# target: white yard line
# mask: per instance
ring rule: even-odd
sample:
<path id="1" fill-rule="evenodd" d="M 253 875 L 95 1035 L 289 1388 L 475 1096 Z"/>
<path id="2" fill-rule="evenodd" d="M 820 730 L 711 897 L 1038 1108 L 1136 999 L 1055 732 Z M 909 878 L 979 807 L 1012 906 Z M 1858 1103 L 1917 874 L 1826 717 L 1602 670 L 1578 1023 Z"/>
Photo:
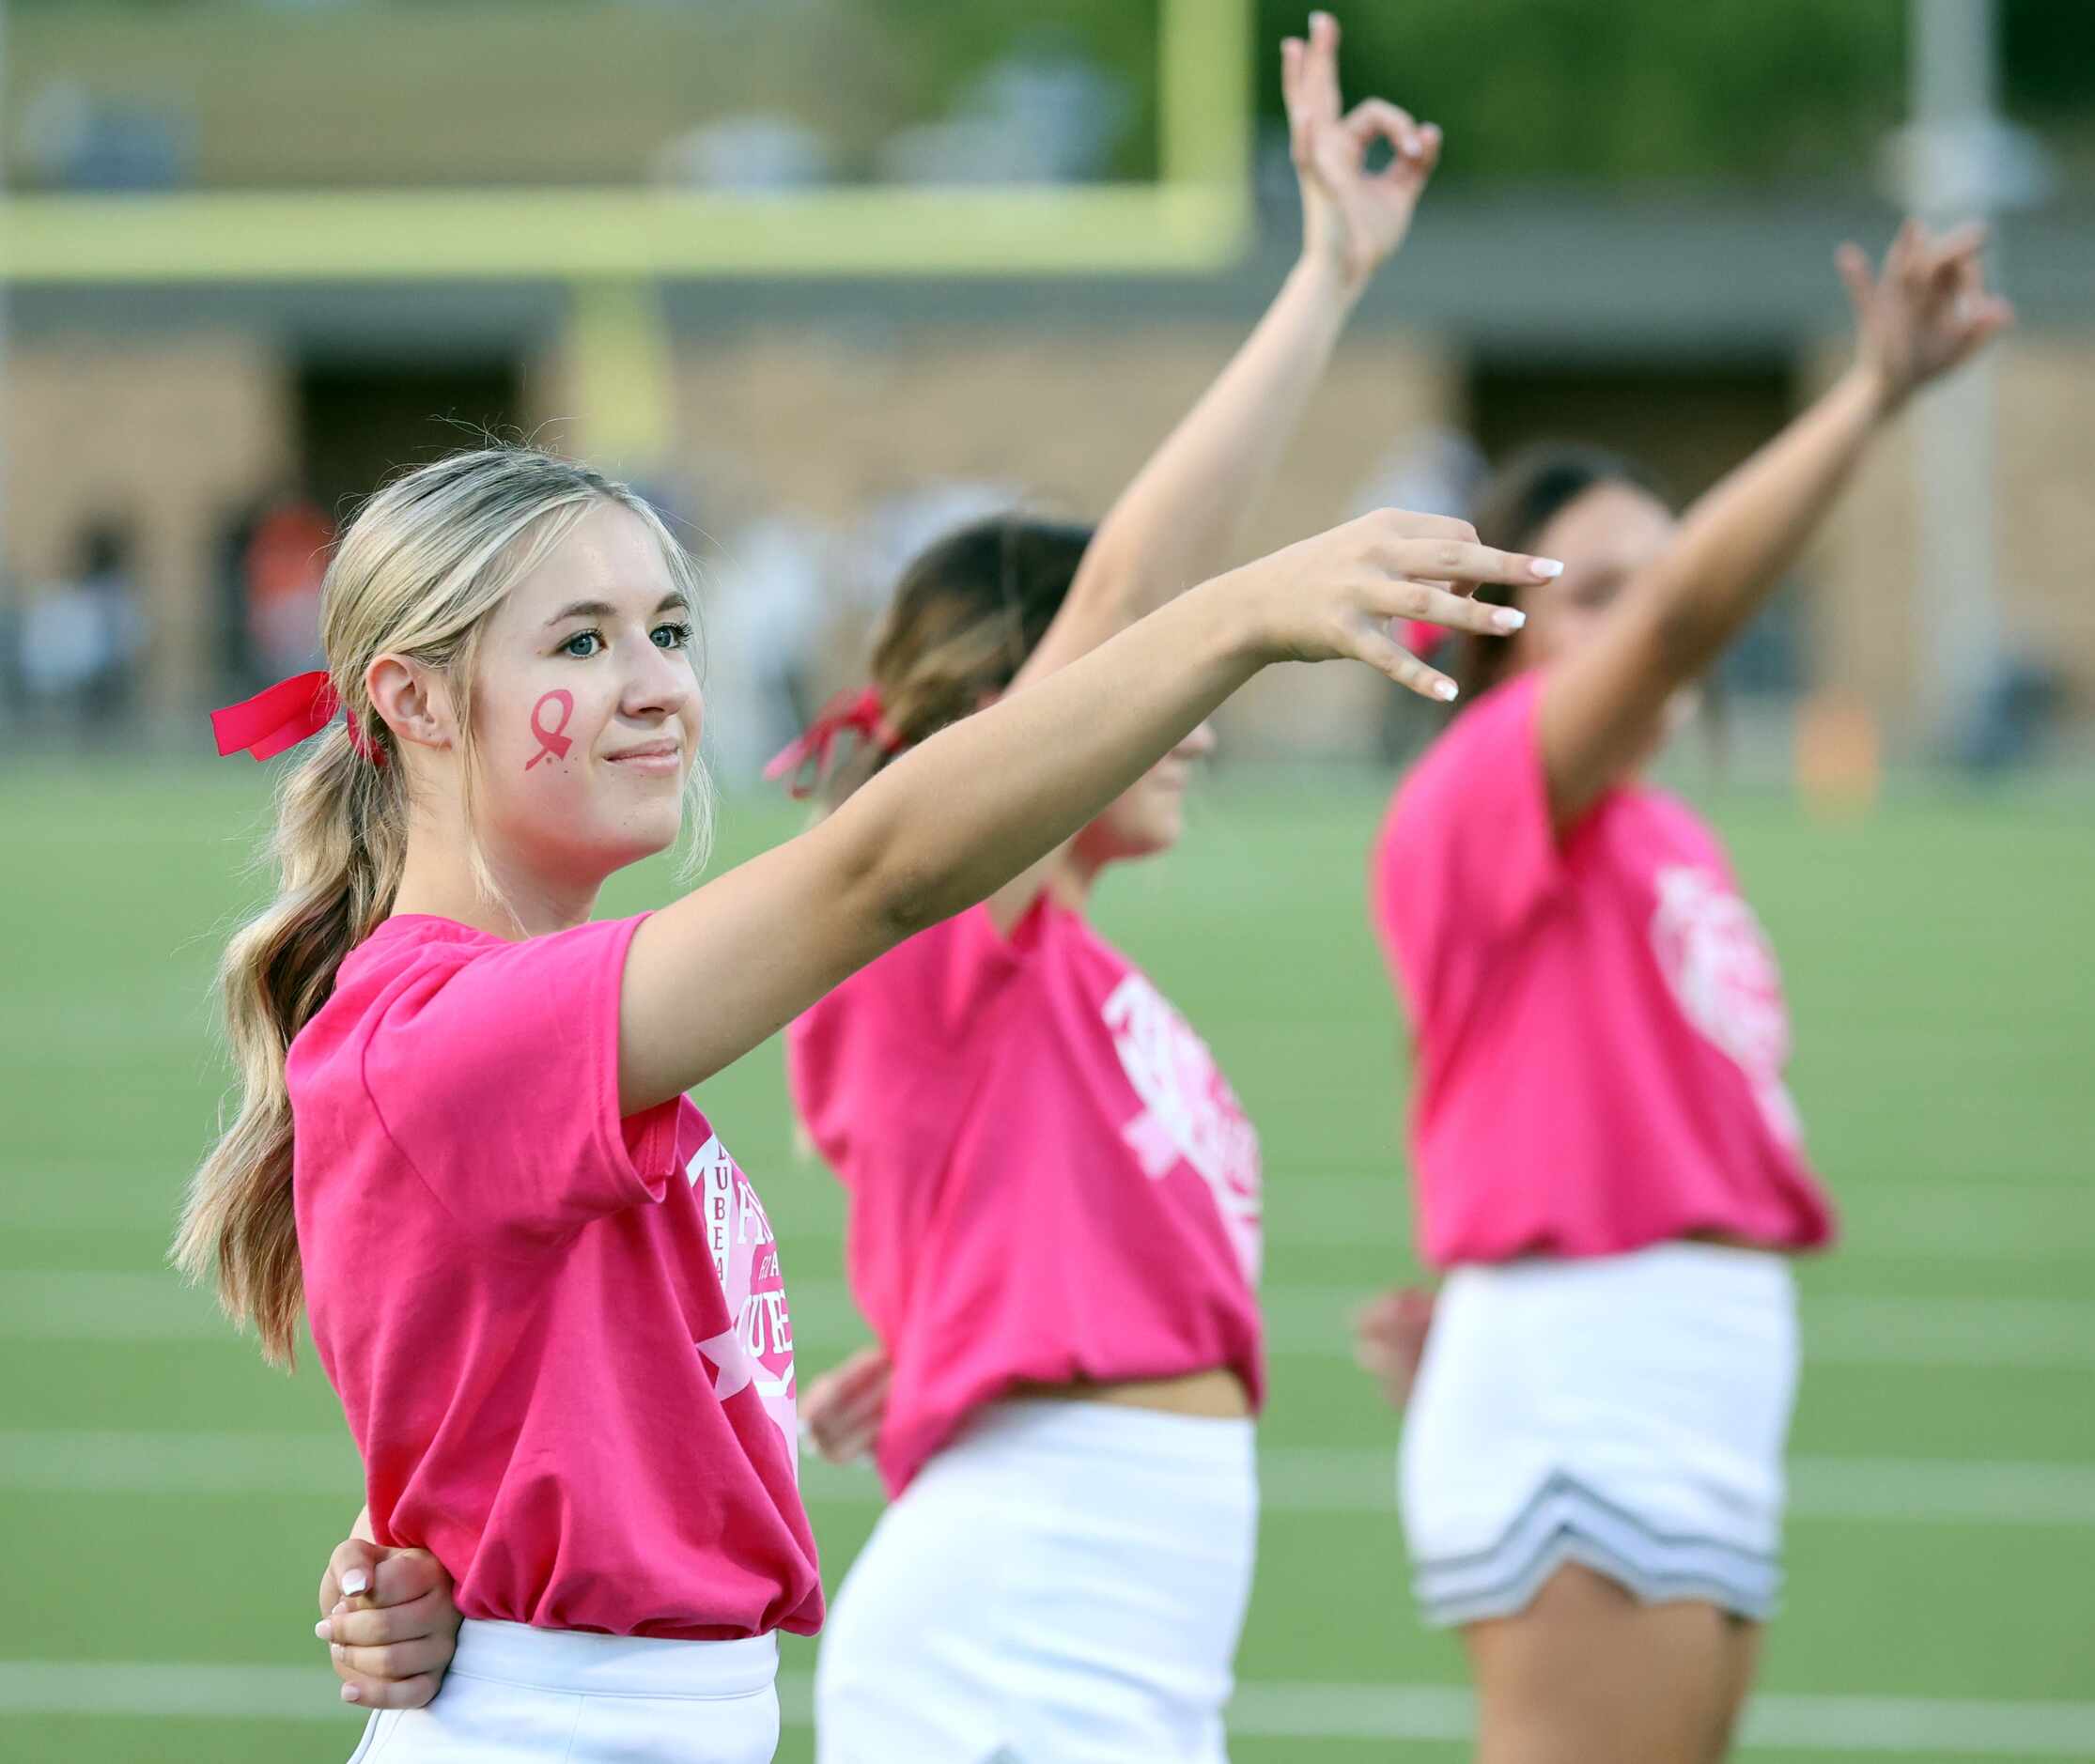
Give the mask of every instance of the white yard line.
<path id="1" fill-rule="evenodd" d="M 2006 1297 L 1880 1298 L 1813 1296 L 1803 1303 L 1806 1359 L 1820 1365 L 2069 1368 L 2095 1368 L 2095 1303 L 2079 1300 Z M 171 1273 L 0 1271 L 0 1338 L 78 1341 L 234 1339 L 208 1295 L 181 1285 Z M 1350 1286 L 1276 1282 L 1263 1292 L 1268 1347 L 1276 1354 L 1345 1357 L 1350 1352 L 1349 1320 L 1369 1291 Z M 806 1342 L 842 1342 L 863 1335 L 844 1283 L 816 1278 L 788 1279 L 796 1331 Z"/>
<path id="2" fill-rule="evenodd" d="M 2095 1262 L 2095 1187 L 2067 1183 L 1976 1178 L 1967 1182 L 1871 1183 L 1839 1199 L 1846 1223 L 1839 1256 L 1862 1261 L 1907 1259 L 1994 1262 Z M 1400 1176 L 1349 1172 L 1275 1174 L 1269 1181 L 1267 1240 L 1276 1248 L 1350 1247 L 1380 1243 L 1400 1255 L 1409 1241 L 1408 1197 Z M 166 1170 L 113 1172 L 101 1168 L 8 1170 L 11 1223 L 19 1227 L 88 1230 L 112 1228 L 170 1231 L 186 1169 L 170 1166 Z M 838 1243 L 844 1227 L 840 1211 L 826 1208 L 821 1218 L 786 1233 L 789 1242 Z"/>
<path id="3" fill-rule="evenodd" d="M 0 1490 L 22 1493 L 306 1494 L 345 1497 L 358 1487 L 359 1468 L 354 1449 L 344 1435 L 222 1431 L 0 1431 Z M 2095 1466 L 2069 1463 L 1802 1456 L 1791 1462 L 1792 1516 L 1799 1520 L 2095 1529 Z M 1260 1453 L 1261 1499 L 1273 1512 L 1394 1515 L 1394 1454 L 1378 1448 L 1273 1447 Z M 834 1467 L 810 1456 L 803 1460 L 803 1488 L 816 1503 L 871 1506 L 881 1499 L 877 1482 L 865 1465 Z"/>
<path id="4" fill-rule="evenodd" d="M 1794 1521 L 2095 1529 L 2095 1467 L 2072 1463 L 1799 1456 L 1789 1461 L 1790 1517 Z M 1261 1506 L 1275 1513 L 1326 1513 L 1395 1517 L 1395 1462 L 1393 1449 L 1272 1447 L 1258 1455 Z M 804 1458 L 801 1483 L 811 1501 L 876 1504 L 882 1496 L 871 1470 L 863 1465 L 837 1466 Z"/>
<path id="5" fill-rule="evenodd" d="M 2095 1755 L 2095 1703 L 1766 1694 L 1754 1698 L 1743 1733 L 1745 1750 L 1774 1747 L 1913 1757 L 1938 1755 L 2086 1760 Z M 0 1716 L 208 1717 L 221 1719 L 310 1720 L 348 1726 L 355 1718 L 335 1697 L 333 1675 L 318 1667 L 56 1661 L 0 1662 Z M 1239 1738 L 1463 1742 L 1474 1732 L 1473 1704 L 1466 1691 L 1444 1686 L 1247 1680 L 1239 1684 L 1229 1712 L 1228 1728 Z M 812 1699 L 807 1673 L 788 1671 L 780 1678 L 781 1711 L 788 1726 L 809 1725 Z"/>

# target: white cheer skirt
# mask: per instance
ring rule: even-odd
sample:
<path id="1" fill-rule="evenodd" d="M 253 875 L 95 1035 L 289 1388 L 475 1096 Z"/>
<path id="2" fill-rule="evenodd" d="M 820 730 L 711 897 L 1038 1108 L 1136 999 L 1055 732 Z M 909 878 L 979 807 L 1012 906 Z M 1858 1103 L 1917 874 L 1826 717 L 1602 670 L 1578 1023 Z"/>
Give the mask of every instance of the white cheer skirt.
<path id="1" fill-rule="evenodd" d="M 663 1640 L 535 1629 L 516 1624 L 468 1619 L 461 1626 L 454 1659 L 434 1700 L 425 1710 L 375 1711 L 349 1764 L 520 1764 L 558 1760 L 570 1764 L 770 1764 L 779 1740 L 776 1636 L 716 1642 Z"/>
<path id="2" fill-rule="evenodd" d="M 815 1680 L 817 1758 L 827 1764 L 1218 1764 L 1226 1758 L 1221 1720 L 1251 1581 L 1256 1532 L 1255 1436 L 1249 1420 L 1183 1416 L 1109 1404 L 1048 1399 L 1008 1401 L 984 1410 L 887 1510 L 839 1589 L 820 1644 Z"/>
<path id="3" fill-rule="evenodd" d="M 1671 1243 L 1618 1257 L 1459 1267 L 1443 1284 L 1404 1430 L 1399 1470 L 1400 1502 L 1419 1601 L 1429 1623 L 1454 1626 L 1520 1612 L 1560 1564 L 1576 1561 L 1616 1581 L 1646 1602 L 1699 1600 L 1757 1621 L 1772 1614 L 1780 1587 L 1779 1546 L 1785 1491 L 1782 1459 L 1795 1392 L 1798 1360 L 1795 1294 L 1788 1261 L 1775 1254 L 1692 1243 Z"/>

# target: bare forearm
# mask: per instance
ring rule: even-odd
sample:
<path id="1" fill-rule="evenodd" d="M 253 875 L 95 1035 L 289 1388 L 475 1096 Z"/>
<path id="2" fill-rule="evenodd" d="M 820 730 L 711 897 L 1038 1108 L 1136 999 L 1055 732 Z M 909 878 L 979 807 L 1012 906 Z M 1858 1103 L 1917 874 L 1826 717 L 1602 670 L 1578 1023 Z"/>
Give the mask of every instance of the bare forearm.
<path id="1" fill-rule="evenodd" d="M 948 727 L 887 766 L 810 831 L 749 861 L 650 917 L 634 935 L 621 990 L 620 1085 L 622 1113 L 632 1114 L 705 1080 L 901 939 L 981 900 L 1079 829 L 1262 665 L 1254 633 L 1263 628 L 1226 580 L 1198 589 L 1047 680 Z"/>
<path id="2" fill-rule="evenodd" d="M 884 768 L 823 822 L 646 918 L 629 943 L 620 993 L 619 1083 L 622 1113 L 646 1109 L 718 1072 L 898 939 L 986 897 L 1078 831 L 1181 741 L 1235 689 L 1269 661 L 1356 659 L 1402 683 L 1418 684 L 1420 663 L 1392 639 L 1391 621 L 1424 617 L 1478 633 L 1496 629 L 1492 610 L 1435 583 L 1535 580 L 1539 562 L 1451 535 L 1444 521 L 1382 510 L 1201 585 L 1046 679 L 948 727 Z"/>
<path id="3" fill-rule="evenodd" d="M 1247 621 L 1237 613 L 1226 578 L 1177 599 L 1032 689 L 942 731 L 877 775 L 831 816 L 829 829 L 878 846 L 868 872 L 898 936 L 970 906 L 1074 834 L 1160 759 L 1262 665 Z"/>
<path id="4" fill-rule="evenodd" d="M 1357 297 L 1329 267 L 1307 258 L 1297 265 L 1249 338 L 1115 503 L 1086 552 L 1062 614 L 1022 672 L 1027 682 L 1051 672 L 1232 562 L 1251 508 L 1265 493 L 1323 375 Z"/>
<path id="5" fill-rule="evenodd" d="M 1650 595 L 1653 615 L 1667 632 L 1671 668 L 1682 680 L 1700 672 L 1757 611 L 1844 487 L 1888 407 L 1876 379 L 1859 365 L 1847 373 L 1801 417 L 1691 507 L 1677 539 L 1646 584 L 1631 584 L 1624 596 Z"/>
<path id="6" fill-rule="evenodd" d="M 1623 588 L 1594 637 L 1552 670 L 1538 708 L 1538 736 L 1554 816 L 1560 827 L 1570 825 L 1649 749 L 1671 695 L 1705 669 L 1762 604 L 1845 484 L 1886 409 L 1886 399 L 1874 378 L 1859 367 L 1847 374 L 1806 413 L 1695 504 L 1663 558 Z"/>

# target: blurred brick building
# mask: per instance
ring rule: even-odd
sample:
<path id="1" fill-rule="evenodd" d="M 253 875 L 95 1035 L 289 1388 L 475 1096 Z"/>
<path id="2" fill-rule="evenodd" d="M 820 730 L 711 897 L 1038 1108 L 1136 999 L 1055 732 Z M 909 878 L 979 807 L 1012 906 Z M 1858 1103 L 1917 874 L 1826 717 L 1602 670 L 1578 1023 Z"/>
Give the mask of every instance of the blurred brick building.
<path id="1" fill-rule="evenodd" d="M 336 506 L 395 466 L 457 445 L 477 424 L 510 424 L 582 452 L 617 454 L 621 424 L 592 419 L 568 296 L 553 286 L 501 285 L 347 288 L 229 286 L 17 291 L 7 421 L 12 565 L 19 580 L 54 572 L 80 524 L 115 506 L 132 518 L 153 629 L 146 703 L 172 714 L 221 689 L 226 614 L 219 583 L 227 527 L 257 495 L 292 484 Z M 1431 208 L 1404 255 L 1372 294 L 1250 537 L 1254 549 L 1282 542 L 1350 514 L 1393 451 L 1440 430 L 1470 436 L 1491 454 L 1533 436 L 1583 436 L 1632 448 L 1691 495 L 1771 432 L 1837 364 L 1846 316 L 1828 254 L 1842 236 L 1882 241 L 1886 210 L 1470 200 Z M 710 534 L 770 511 L 840 523 L 878 496 L 939 478 L 1019 484 L 1044 507 L 1094 517 L 1231 349 L 1285 271 L 1280 240 L 1220 277 L 740 282 L 666 288 L 657 369 L 665 440 L 650 457 L 612 459 L 669 487 Z M 1999 361 L 1994 481 L 2002 643 L 2056 670 L 2076 716 L 2095 705 L 2095 604 L 2081 585 L 2095 542 L 2095 223 L 2053 215 L 2004 226 L 2006 279 L 2025 316 Z M 1915 601 L 1915 472 L 1904 441 L 1881 450 L 1777 611 L 1776 689 L 1835 689 L 1869 706 L 1895 747 L 1914 730 L 1923 650 Z M 1255 745 L 1342 751 L 1373 742 L 1374 682 L 1283 670 L 1235 714 Z"/>

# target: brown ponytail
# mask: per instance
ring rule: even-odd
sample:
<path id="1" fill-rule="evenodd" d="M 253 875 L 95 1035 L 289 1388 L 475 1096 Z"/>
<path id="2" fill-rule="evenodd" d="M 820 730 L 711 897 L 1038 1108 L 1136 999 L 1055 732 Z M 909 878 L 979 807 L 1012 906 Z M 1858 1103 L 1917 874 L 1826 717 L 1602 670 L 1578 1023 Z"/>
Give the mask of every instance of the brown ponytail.
<path id="1" fill-rule="evenodd" d="M 936 541 L 906 567 L 872 642 L 871 676 L 888 730 L 895 738 L 888 750 L 869 742 L 839 770 L 830 799 L 839 801 L 898 753 L 979 708 L 1007 689 L 1059 611 L 1093 534 L 1089 527 L 1010 515 L 975 521 Z"/>

